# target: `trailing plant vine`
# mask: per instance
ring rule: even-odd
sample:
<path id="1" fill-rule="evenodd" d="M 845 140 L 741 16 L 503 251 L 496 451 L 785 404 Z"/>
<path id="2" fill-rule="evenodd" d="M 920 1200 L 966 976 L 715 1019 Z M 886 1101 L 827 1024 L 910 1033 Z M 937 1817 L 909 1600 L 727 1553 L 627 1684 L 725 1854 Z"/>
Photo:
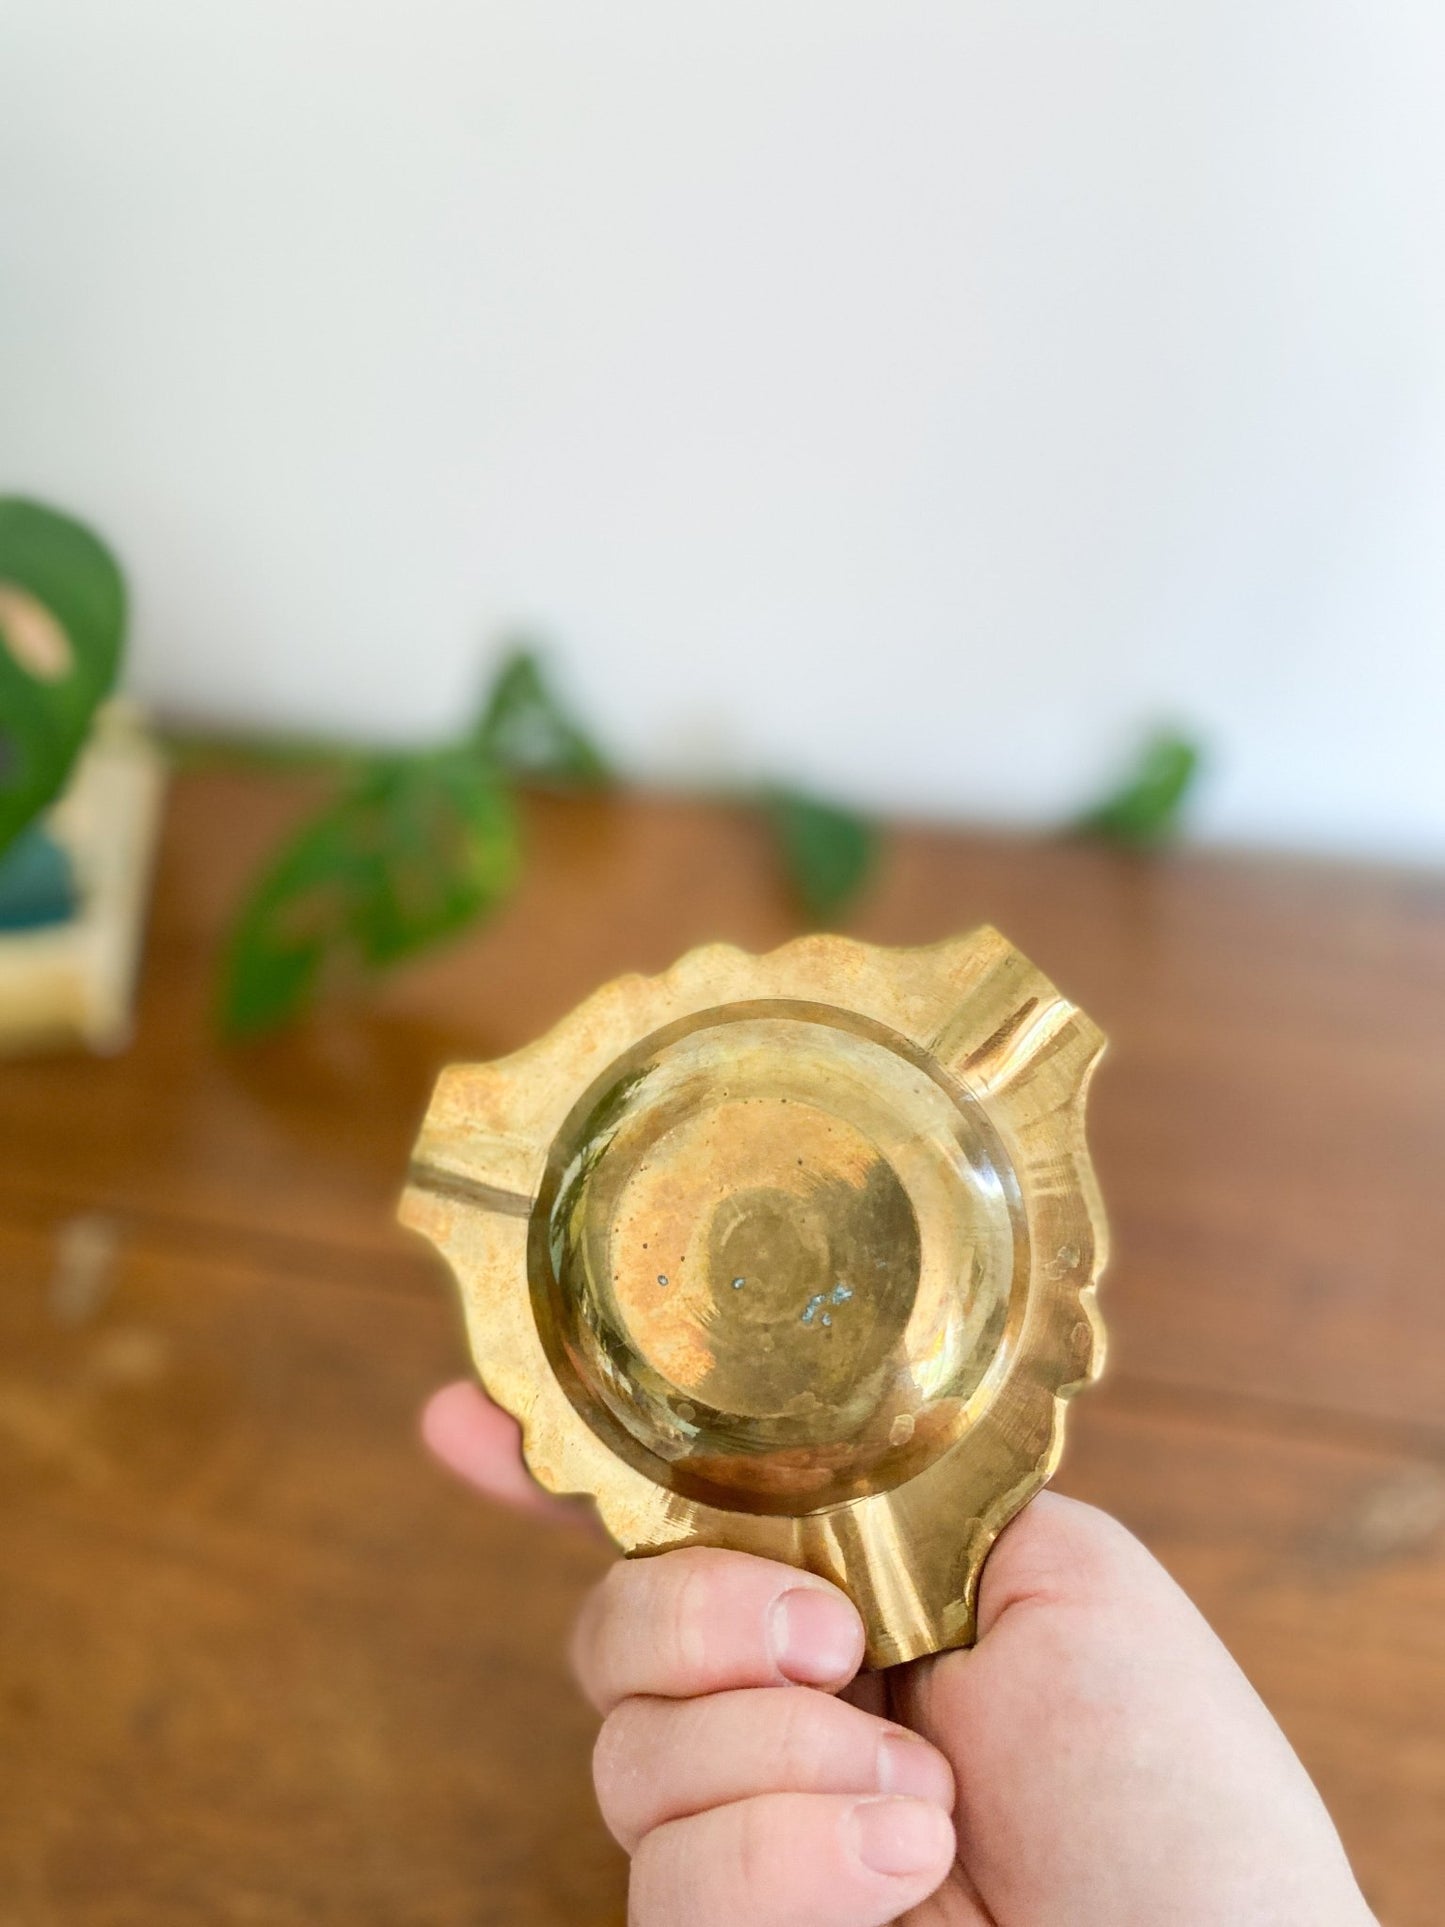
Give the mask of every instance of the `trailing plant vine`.
<path id="1" fill-rule="evenodd" d="M 417 752 L 328 752 L 322 745 L 292 750 L 294 760 L 330 763 L 342 777 L 339 792 L 289 839 L 258 879 L 240 912 L 224 965 L 221 1004 L 223 1025 L 233 1036 L 255 1035 L 295 1019 L 334 981 L 376 973 L 494 912 L 517 886 L 523 867 L 514 791 L 521 784 L 572 790 L 606 787 L 618 780 L 609 759 L 557 694 L 534 651 L 519 647 L 504 658 L 474 725 L 455 741 Z M 759 798 L 803 910 L 817 918 L 840 915 L 864 884 L 877 856 L 878 833 L 863 816 L 795 789 L 775 786 Z"/>
<path id="2" fill-rule="evenodd" d="M 254 1036 L 292 1022 L 335 984 L 387 970 L 494 912 L 516 888 L 524 867 L 514 793 L 524 784 L 574 790 L 604 787 L 619 780 L 609 759 L 559 695 L 533 649 L 518 646 L 504 657 L 473 723 L 455 739 L 415 750 L 376 749 L 321 742 L 172 737 L 172 746 L 185 760 L 223 759 L 324 770 L 334 778 L 334 794 L 277 850 L 245 897 L 226 948 L 220 988 L 221 1022 L 232 1036 Z M 7 876 L 17 904 L 50 885 L 48 864 L 65 859 L 36 820 L 61 791 L 121 664 L 126 615 L 126 589 L 118 564 L 98 537 L 74 519 L 22 497 L 0 497 L 0 924 Z M 804 914 L 818 922 L 842 918 L 876 867 L 881 839 L 874 823 L 855 811 L 781 782 L 753 796 L 773 832 L 782 865 Z M 1173 731 L 1153 737 L 1123 782 L 1075 821 L 1075 830 L 1133 846 L 1157 845 L 1176 830 L 1198 774 L 1200 752 L 1190 739 Z"/>

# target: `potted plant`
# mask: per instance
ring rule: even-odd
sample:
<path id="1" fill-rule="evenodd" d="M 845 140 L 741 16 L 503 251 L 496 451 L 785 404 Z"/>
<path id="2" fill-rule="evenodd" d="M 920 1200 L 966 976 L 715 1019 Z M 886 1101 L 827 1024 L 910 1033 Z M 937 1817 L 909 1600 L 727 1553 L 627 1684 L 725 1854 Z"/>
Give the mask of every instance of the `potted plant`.
<path id="1" fill-rule="evenodd" d="M 161 761 L 133 711 L 112 700 L 124 650 L 126 587 L 115 559 L 93 531 L 64 514 L 22 497 L 0 497 L 0 1050 L 77 1040 L 102 1049 L 116 1047 L 128 1033 L 132 984 L 161 787 Z"/>

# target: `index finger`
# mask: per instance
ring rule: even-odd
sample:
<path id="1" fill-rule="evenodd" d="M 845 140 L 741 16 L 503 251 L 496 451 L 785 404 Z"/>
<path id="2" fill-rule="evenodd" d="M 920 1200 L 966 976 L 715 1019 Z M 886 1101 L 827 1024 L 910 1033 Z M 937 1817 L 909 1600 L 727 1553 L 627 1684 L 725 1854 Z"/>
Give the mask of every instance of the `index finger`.
<path id="1" fill-rule="evenodd" d="M 573 1639 L 573 1662 L 584 1691 L 604 1717 L 620 1700 L 636 1695 L 677 1698 L 758 1686 L 802 1684 L 838 1689 L 852 1679 L 863 1658 L 864 1632 L 857 1611 L 842 1592 L 818 1576 L 744 1553 L 701 1548 L 689 1548 L 622 1562 L 610 1571 L 585 1604 Z"/>

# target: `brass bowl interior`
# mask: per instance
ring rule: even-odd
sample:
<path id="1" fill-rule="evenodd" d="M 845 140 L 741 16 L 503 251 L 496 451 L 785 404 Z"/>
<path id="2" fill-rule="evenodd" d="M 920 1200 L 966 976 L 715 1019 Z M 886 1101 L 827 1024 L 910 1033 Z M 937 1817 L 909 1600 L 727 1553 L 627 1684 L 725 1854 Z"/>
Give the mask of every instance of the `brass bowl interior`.
<path id="1" fill-rule="evenodd" d="M 1026 1222 L 1011 1161 L 979 1102 L 907 1039 L 860 1015 L 822 1004 L 769 1000 L 724 1005 L 689 1016 L 641 1040 L 590 1086 L 556 1135 L 530 1222 L 527 1264 L 534 1316 L 550 1361 L 575 1408 L 611 1448 L 662 1486 L 701 1503 L 752 1513 L 806 1514 L 902 1484 L 949 1449 L 977 1417 L 1005 1373 L 1021 1324 L 1030 1263 Z"/>

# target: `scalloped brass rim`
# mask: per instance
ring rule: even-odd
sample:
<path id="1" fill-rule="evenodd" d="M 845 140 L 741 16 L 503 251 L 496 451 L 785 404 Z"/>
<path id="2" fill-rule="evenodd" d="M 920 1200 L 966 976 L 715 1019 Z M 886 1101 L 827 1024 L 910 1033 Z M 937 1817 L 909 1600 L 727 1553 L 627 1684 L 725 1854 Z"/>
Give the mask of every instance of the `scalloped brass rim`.
<path id="1" fill-rule="evenodd" d="M 472 1351 L 487 1393 L 521 1422 L 527 1465 L 549 1491 L 591 1496 L 609 1532 L 629 1555 L 700 1543 L 736 1547 L 814 1571 L 841 1585 L 857 1603 L 867 1626 L 869 1664 L 889 1665 L 973 1640 L 979 1570 L 999 1530 L 1053 1473 L 1062 1447 L 1065 1402 L 1101 1369 L 1105 1344 L 1094 1291 L 1106 1258 L 1107 1226 L 1083 1136 L 1086 1089 L 1105 1043 L 1101 1031 L 995 930 L 988 928 L 919 949 L 887 949 L 836 936 L 805 936 L 761 957 L 721 944 L 692 951 L 659 977 L 625 976 L 601 987 L 538 1041 L 494 1064 L 453 1066 L 440 1075 L 398 1214 L 446 1256 L 461 1289 Z M 689 1016 L 762 1000 L 850 1011 L 906 1041 L 977 1102 L 1008 1153 L 1028 1231 L 1027 1285 L 1008 1356 L 951 1446 L 903 1483 L 800 1514 L 735 1510 L 682 1495 L 617 1454 L 568 1397 L 539 1331 L 528 1280 L 528 1231 L 554 1142 L 582 1093 L 641 1040 Z"/>

